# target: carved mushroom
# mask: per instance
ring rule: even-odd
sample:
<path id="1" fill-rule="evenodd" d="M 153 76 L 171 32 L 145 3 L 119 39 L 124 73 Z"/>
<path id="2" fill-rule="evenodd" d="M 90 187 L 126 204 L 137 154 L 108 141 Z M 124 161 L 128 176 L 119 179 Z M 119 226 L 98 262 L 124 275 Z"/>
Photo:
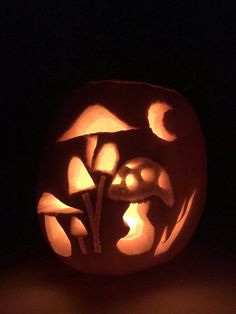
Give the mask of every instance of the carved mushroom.
<path id="1" fill-rule="evenodd" d="M 164 169 L 155 162 L 147 158 L 138 157 L 130 160 L 120 167 L 113 180 L 108 190 L 108 195 L 111 199 L 131 202 L 123 217 L 123 219 L 130 229 L 127 235 L 117 242 L 117 246 L 120 251 L 128 255 L 134 255 L 143 253 L 149 250 L 153 244 L 154 238 L 154 229 L 147 216 L 151 201 L 148 199 L 152 196 L 160 197 L 167 206 L 173 206 L 174 202 L 173 189 L 169 177 Z"/>
<path id="2" fill-rule="evenodd" d="M 83 211 L 79 209 L 71 207 L 61 201 L 52 194 L 46 192 L 42 194 L 42 195 L 39 201 L 37 210 L 39 214 L 44 215 L 45 228 L 49 241 L 53 248 L 56 253 L 62 256 L 67 257 L 71 256 L 72 249 L 70 240 L 62 227 L 57 219 L 57 215 L 69 215 L 71 218 L 71 226 L 73 233 L 78 239 L 79 245 L 82 251 L 85 255 L 87 253 L 83 237 L 87 235 L 87 231 L 82 222 L 79 218 L 74 215 L 83 214 Z M 77 228 L 79 224 L 80 228 Z"/>
<path id="3" fill-rule="evenodd" d="M 174 202 L 173 190 L 170 181 L 169 177 L 165 170 L 155 162 L 147 158 L 135 158 L 129 161 L 122 166 L 117 173 L 114 178 L 108 192 L 109 197 L 115 200 L 120 200 L 132 202 L 140 202 L 147 199 L 151 196 L 156 196 L 160 197 L 167 206 L 173 206 Z"/>
<path id="4" fill-rule="evenodd" d="M 205 193 L 206 175 L 204 142 L 198 120 L 186 99 L 175 91 L 141 82 L 104 81 L 86 84 L 75 91 L 67 98 L 56 116 L 44 149 L 38 187 L 38 213 L 42 230 L 55 253 L 67 264 L 81 271 L 94 273 L 114 275 L 135 272 L 165 262 L 177 254 L 186 244 L 195 230 L 203 208 Z"/>

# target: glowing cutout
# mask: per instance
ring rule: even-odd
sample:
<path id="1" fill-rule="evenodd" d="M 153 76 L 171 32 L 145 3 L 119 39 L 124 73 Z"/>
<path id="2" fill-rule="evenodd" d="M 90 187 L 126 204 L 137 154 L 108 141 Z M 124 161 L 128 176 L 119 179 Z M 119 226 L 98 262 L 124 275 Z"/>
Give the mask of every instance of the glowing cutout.
<path id="1" fill-rule="evenodd" d="M 72 217 L 71 220 L 71 234 L 78 237 L 79 236 L 86 236 L 88 234 L 86 229 L 84 225 L 81 220 L 76 217 Z"/>
<path id="2" fill-rule="evenodd" d="M 158 255 L 162 254 L 169 250 L 169 249 L 181 231 L 190 212 L 193 201 L 196 191 L 197 190 L 195 190 L 189 199 L 187 203 L 187 207 L 185 212 L 183 216 L 184 209 L 186 205 L 186 199 L 184 202 L 182 206 L 182 208 L 177 220 L 177 222 L 175 226 L 168 239 L 166 238 L 167 232 L 167 227 L 165 227 L 160 241 L 156 249 L 154 254 L 155 256 Z"/>
<path id="3" fill-rule="evenodd" d="M 149 126 L 152 130 L 152 132 L 160 138 L 167 141 L 173 141 L 177 138 L 175 134 L 170 133 L 166 128 L 164 124 L 164 117 L 166 112 L 173 109 L 173 108 L 164 102 L 157 101 L 150 106 L 148 112 L 148 116 Z"/>
<path id="4" fill-rule="evenodd" d="M 136 189 L 137 185 L 138 187 L 138 182 L 134 175 L 132 174 L 128 174 L 125 179 L 126 186 L 131 190 Z"/>
<path id="5" fill-rule="evenodd" d="M 95 170 L 111 174 L 115 171 L 117 165 L 119 160 L 119 153 L 117 148 L 115 144 L 113 143 L 108 143 L 103 145 L 97 156 L 95 164 Z"/>
<path id="6" fill-rule="evenodd" d="M 92 179 L 82 161 L 77 157 L 73 157 L 70 162 L 69 164 L 68 171 L 69 194 L 71 194 L 86 190 L 95 188 L 96 187 Z"/>
<path id="7" fill-rule="evenodd" d="M 44 213 L 45 214 L 71 214 L 82 213 L 82 211 L 78 209 L 70 207 L 62 202 L 53 195 L 50 193 L 46 193 L 45 191 L 41 197 L 38 204 L 38 209 L 37 207 L 38 214 Z"/>
<path id="8" fill-rule="evenodd" d="M 45 215 L 45 226 L 47 237 L 54 251 L 58 254 L 62 256 L 67 257 L 71 256 L 71 244 L 69 239 L 64 230 L 61 226 L 57 220 L 55 216 L 51 216 Z"/>
<path id="9" fill-rule="evenodd" d="M 122 180 L 122 177 L 121 179 L 120 175 L 117 174 L 112 182 L 112 185 L 117 185 L 121 184 Z"/>
<path id="10" fill-rule="evenodd" d="M 183 217 L 186 207 L 186 198 L 183 204 L 180 212 L 177 219 L 177 223 L 181 221 Z"/>
<path id="11" fill-rule="evenodd" d="M 92 161 L 94 153 L 97 143 L 97 141 L 98 137 L 96 136 L 88 136 L 87 139 L 87 163 L 90 168 L 92 167 Z"/>
<path id="12" fill-rule="evenodd" d="M 68 130 L 59 138 L 59 142 L 65 141 L 79 136 L 97 133 L 106 132 L 114 132 L 130 130 L 135 128 L 130 126 L 118 118 L 104 107 L 98 104 L 94 104 L 85 109 Z"/>
<path id="13" fill-rule="evenodd" d="M 119 240 L 117 243 L 117 248 L 123 253 L 127 255 L 136 255 L 141 254 L 149 250 L 152 246 L 154 239 L 154 229 L 147 217 L 147 213 L 149 208 L 149 202 L 145 202 L 143 203 L 131 203 L 125 213 L 123 217 L 124 222 L 128 225 L 130 229 L 127 235 Z"/>
<path id="14" fill-rule="evenodd" d="M 127 167 L 131 169 L 134 169 L 135 168 L 142 163 L 142 160 L 138 159 L 139 160 L 132 160 L 125 165 Z"/>

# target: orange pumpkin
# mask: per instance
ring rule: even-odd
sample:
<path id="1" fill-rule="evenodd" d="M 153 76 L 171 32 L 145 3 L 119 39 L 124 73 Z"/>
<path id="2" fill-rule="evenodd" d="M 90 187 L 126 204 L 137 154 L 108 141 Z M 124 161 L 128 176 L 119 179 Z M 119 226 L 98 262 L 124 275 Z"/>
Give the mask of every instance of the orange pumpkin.
<path id="1" fill-rule="evenodd" d="M 80 271 L 100 274 L 115 275 L 134 272 L 165 262 L 174 256 L 186 245 L 198 223 L 204 203 L 206 182 L 206 167 L 204 143 L 199 123 L 195 114 L 185 98 L 175 91 L 146 83 L 111 81 L 89 83 L 73 92 L 65 101 L 53 124 L 44 150 L 38 188 L 38 215 L 45 236 L 55 253 L 67 264 Z"/>

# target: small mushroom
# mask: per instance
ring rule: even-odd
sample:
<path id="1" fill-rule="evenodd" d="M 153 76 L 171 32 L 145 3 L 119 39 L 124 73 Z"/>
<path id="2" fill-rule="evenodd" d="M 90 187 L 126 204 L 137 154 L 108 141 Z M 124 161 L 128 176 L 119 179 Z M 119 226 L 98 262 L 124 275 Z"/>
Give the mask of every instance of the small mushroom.
<path id="1" fill-rule="evenodd" d="M 71 207 L 65 204 L 57 198 L 52 194 L 47 192 L 44 192 L 41 197 L 39 201 L 37 209 L 39 215 L 40 214 L 54 215 L 61 214 L 80 214 L 84 212 L 82 210 Z"/>
<path id="2" fill-rule="evenodd" d="M 159 165 L 155 162 L 147 158 L 138 157 L 130 160 L 123 165 L 121 167 L 116 174 L 108 190 L 108 194 L 111 199 L 127 201 L 132 203 L 137 202 L 141 202 L 148 198 L 152 196 L 157 196 L 161 198 L 164 203 L 168 206 L 173 206 L 174 202 L 174 198 L 172 186 L 168 175 L 164 169 Z"/>

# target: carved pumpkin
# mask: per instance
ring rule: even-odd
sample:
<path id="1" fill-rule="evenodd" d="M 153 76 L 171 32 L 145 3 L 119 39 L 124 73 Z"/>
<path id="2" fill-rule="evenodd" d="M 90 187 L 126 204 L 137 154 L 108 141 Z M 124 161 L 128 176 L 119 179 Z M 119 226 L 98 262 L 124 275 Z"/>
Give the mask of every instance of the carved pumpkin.
<path id="1" fill-rule="evenodd" d="M 43 232 L 53 250 L 65 263 L 83 272 L 114 275 L 135 272 L 169 260 L 182 249 L 190 238 L 198 222 L 203 206 L 205 194 L 205 152 L 203 138 L 197 118 L 187 101 L 175 91 L 144 83 L 130 82 L 106 81 L 88 84 L 75 91 L 64 103 L 54 122 L 44 150 L 38 190 L 38 213 Z"/>

